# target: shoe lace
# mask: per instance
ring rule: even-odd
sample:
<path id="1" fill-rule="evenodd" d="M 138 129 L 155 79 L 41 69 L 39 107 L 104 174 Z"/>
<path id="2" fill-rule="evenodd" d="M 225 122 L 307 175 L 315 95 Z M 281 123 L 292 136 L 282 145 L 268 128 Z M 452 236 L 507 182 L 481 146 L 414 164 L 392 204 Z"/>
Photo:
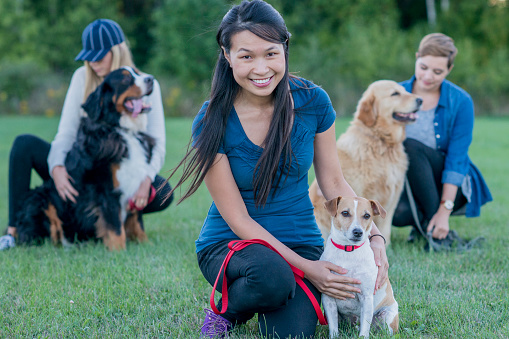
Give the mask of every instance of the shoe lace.
<path id="1" fill-rule="evenodd" d="M 202 334 L 206 334 L 206 335 L 211 337 L 222 336 L 227 333 L 231 326 L 231 322 L 216 314 L 212 311 L 208 309 L 205 309 L 206 317 L 203 325 L 201 329 Z"/>

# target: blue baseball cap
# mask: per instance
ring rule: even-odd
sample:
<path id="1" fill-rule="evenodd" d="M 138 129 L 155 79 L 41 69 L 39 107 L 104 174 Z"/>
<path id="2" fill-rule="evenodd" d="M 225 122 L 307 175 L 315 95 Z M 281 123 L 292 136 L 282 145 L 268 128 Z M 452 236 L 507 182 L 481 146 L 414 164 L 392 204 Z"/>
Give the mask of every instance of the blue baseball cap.
<path id="1" fill-rule="evenodd" d="M 114 21 L 107 19 L 97 19 L 88 25 L 82 33 L 82 40 L 83 48 L 77 56 L 76 55 L 75 61 L 81 60 L 86 61 L 93 62 L 101 60 L 109 52 L 112 47 L 125 41 L 125 36 L 120 26 Z"/>

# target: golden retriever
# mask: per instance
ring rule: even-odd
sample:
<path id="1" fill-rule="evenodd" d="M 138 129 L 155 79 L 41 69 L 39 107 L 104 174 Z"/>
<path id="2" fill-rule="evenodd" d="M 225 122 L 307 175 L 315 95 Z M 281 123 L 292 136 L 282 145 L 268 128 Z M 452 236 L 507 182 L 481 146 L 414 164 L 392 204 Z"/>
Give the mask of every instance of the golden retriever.
<path id="1" fill-rule="evenodd" d="M 389 245 L 392 218 L 401 194 L 408 165 L 408 160 L 402 143 L 405 138 L 405 125 L 415 121 L 417 117 L 415 113 L 420 107 L 423 100 L 416 95 L 409 93 L 400 85 L 393 81 L 381 80 L 373 83 L 367 88 L 359 102 L 353 119 L 347 131 L 337 139 L 337 150 L 344 176 L 357 195 L 380 202 L 387 212 L 385 220 L 378 216 L 373 219 Z M 315 179 L 309 190 L 311 200 L 314 206 L 314 213 L 323 236 L 326 240 L 330 232 L 330 216 L 324 206 L 326 200 L 320 190 Z"/>

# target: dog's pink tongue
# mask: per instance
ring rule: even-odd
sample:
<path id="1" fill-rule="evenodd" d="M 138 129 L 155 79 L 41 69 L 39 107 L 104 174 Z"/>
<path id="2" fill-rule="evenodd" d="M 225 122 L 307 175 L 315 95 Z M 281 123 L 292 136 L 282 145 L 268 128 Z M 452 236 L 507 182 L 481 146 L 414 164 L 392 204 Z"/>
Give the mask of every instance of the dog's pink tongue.
<path id="1" fill-rule="evenodd" d="M 137 99 L 129 100 L 126 104 L 126 106 L 131 109 L 132 109 L 132 115 L 133 117 L 137 117 L 142 110 L 143 106 L 142 99 L 140 98 L 141 99 Z"/>

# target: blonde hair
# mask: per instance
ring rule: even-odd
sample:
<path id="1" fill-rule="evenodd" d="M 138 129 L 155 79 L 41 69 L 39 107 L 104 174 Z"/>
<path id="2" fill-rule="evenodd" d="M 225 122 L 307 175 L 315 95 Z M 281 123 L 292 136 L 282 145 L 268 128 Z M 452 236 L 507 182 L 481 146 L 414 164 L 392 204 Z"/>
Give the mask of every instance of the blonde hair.
<path id="1" fill-rule="evenodd" d="M 131 52 L 126 42 L 122 42 L 122 43 L 112 46 L 111 50 L 112 54 L 112 60 L 110 72 L 124 66 L 129 66 L 134 68 L 135 66 L 133 61 Z M 84 94 L 84 101 L 99 85 L 103 81 L 104 77 L 98 76 L 91 67 L 89 61 L 85 61 L 86 72 L 86 76 Z"/>
<path id="2" fill-rule="evenodd" d="M 450 37 L 444 34 L 440 33 L 432 33 L 423 37 L 419 45 L 419 48 L 417 52 L 417 57 L 423 57 L 428 55 L 440 57 L 448 57 L 448 69 L 453 65 L 455 57 L 458 51 L 454 44 L 454 40 Z"/>

